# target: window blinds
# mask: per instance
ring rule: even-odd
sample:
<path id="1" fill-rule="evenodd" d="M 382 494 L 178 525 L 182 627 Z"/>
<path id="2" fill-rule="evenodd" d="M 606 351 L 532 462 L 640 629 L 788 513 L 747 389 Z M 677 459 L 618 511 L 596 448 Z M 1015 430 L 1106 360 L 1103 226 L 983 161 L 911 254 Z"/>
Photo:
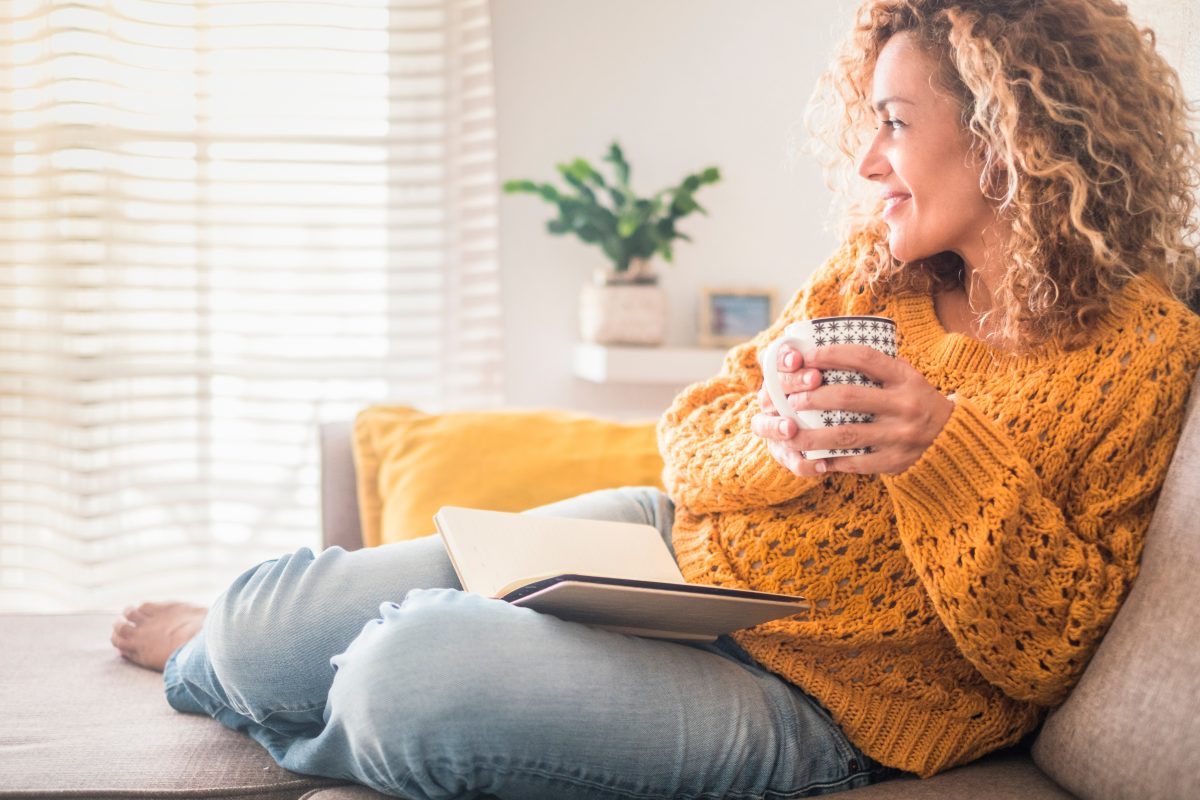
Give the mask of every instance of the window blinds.
<path id="1" fill-rule="evenodd" d="M 318 541 L 316 427 L 322 420 L 347 419 L 368 402 L 403 402 L 431 409 L 496 404 L 502 391 L 490 35 L 486 0 L 193 0 L 6 0 L 0 7 L 0 608 L 39 610 L 109 609 L 141 598 L 178 597 L 205 603 L 248 565 Z"/>

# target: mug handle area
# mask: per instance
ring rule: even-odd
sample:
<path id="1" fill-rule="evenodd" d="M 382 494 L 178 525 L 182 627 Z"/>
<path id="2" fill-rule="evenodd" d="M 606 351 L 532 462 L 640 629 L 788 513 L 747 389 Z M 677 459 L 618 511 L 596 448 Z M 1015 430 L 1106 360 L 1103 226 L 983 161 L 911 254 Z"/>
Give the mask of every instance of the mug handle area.
<path id="1" fill-rule="evenodd" d="M 778 413 L 794 421 L 802 428 L 810 427 L 802 422 L 795 410 L 791 408 L 783 389 L 777 365 L 778 353 L 782 346 L 787 344 L 798 350 L 803 350 L 809 345 L 803 338 L 792 336 L 783 336 L 773 341 L 762 353 L 760 360 L 764 385 Z"/>

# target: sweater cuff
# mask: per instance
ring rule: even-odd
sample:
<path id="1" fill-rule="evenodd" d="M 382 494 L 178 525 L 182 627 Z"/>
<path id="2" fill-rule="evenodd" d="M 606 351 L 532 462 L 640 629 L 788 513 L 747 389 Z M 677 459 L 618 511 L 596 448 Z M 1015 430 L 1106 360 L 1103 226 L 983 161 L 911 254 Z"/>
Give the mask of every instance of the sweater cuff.
<path id="1" fill-rule="evenodd" d="M 898 475 L 882 477 L 894 501 L 914 511 L 926 519 L 943 519 L 949 514 L 961 515 L 963 511 L 977 507 L 987 498 L 994 497 L 999 487 L 1021 471 L 1024 460 L 998 429 L 995 424 L 970 402 L 957 396 L 954 409 L 946 424 L 927 450 L 914 464 Z"/>

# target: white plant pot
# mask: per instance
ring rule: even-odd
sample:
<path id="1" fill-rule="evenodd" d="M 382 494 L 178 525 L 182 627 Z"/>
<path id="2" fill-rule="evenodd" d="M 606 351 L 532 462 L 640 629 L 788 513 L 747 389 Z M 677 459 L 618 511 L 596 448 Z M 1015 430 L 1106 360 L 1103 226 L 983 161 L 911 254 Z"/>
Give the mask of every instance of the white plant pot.
<path id="1" fill-rule="evenodd" d="M 620 344 L 650 346 L 660 345 L 666 340 L 667 304 L 665 291 L 655 283 L 594 284 L 590 283 L 582 286 L 579 309 L 580 331 L 583 341 L 600 344 Z"/>

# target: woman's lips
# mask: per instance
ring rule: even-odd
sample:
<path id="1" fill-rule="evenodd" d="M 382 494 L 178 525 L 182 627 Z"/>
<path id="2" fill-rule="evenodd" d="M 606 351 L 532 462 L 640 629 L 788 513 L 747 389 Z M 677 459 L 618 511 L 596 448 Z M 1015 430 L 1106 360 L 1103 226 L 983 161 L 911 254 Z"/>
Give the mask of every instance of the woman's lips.
<path id="1" fill-rule="evenodd" d="M 883 216 L 886 217 L 895 211 L 901 205 L 905 202 L 911 199 L 911 195 L 902 193 L 883 195 L 884 206 L 883 211 Z"/>

